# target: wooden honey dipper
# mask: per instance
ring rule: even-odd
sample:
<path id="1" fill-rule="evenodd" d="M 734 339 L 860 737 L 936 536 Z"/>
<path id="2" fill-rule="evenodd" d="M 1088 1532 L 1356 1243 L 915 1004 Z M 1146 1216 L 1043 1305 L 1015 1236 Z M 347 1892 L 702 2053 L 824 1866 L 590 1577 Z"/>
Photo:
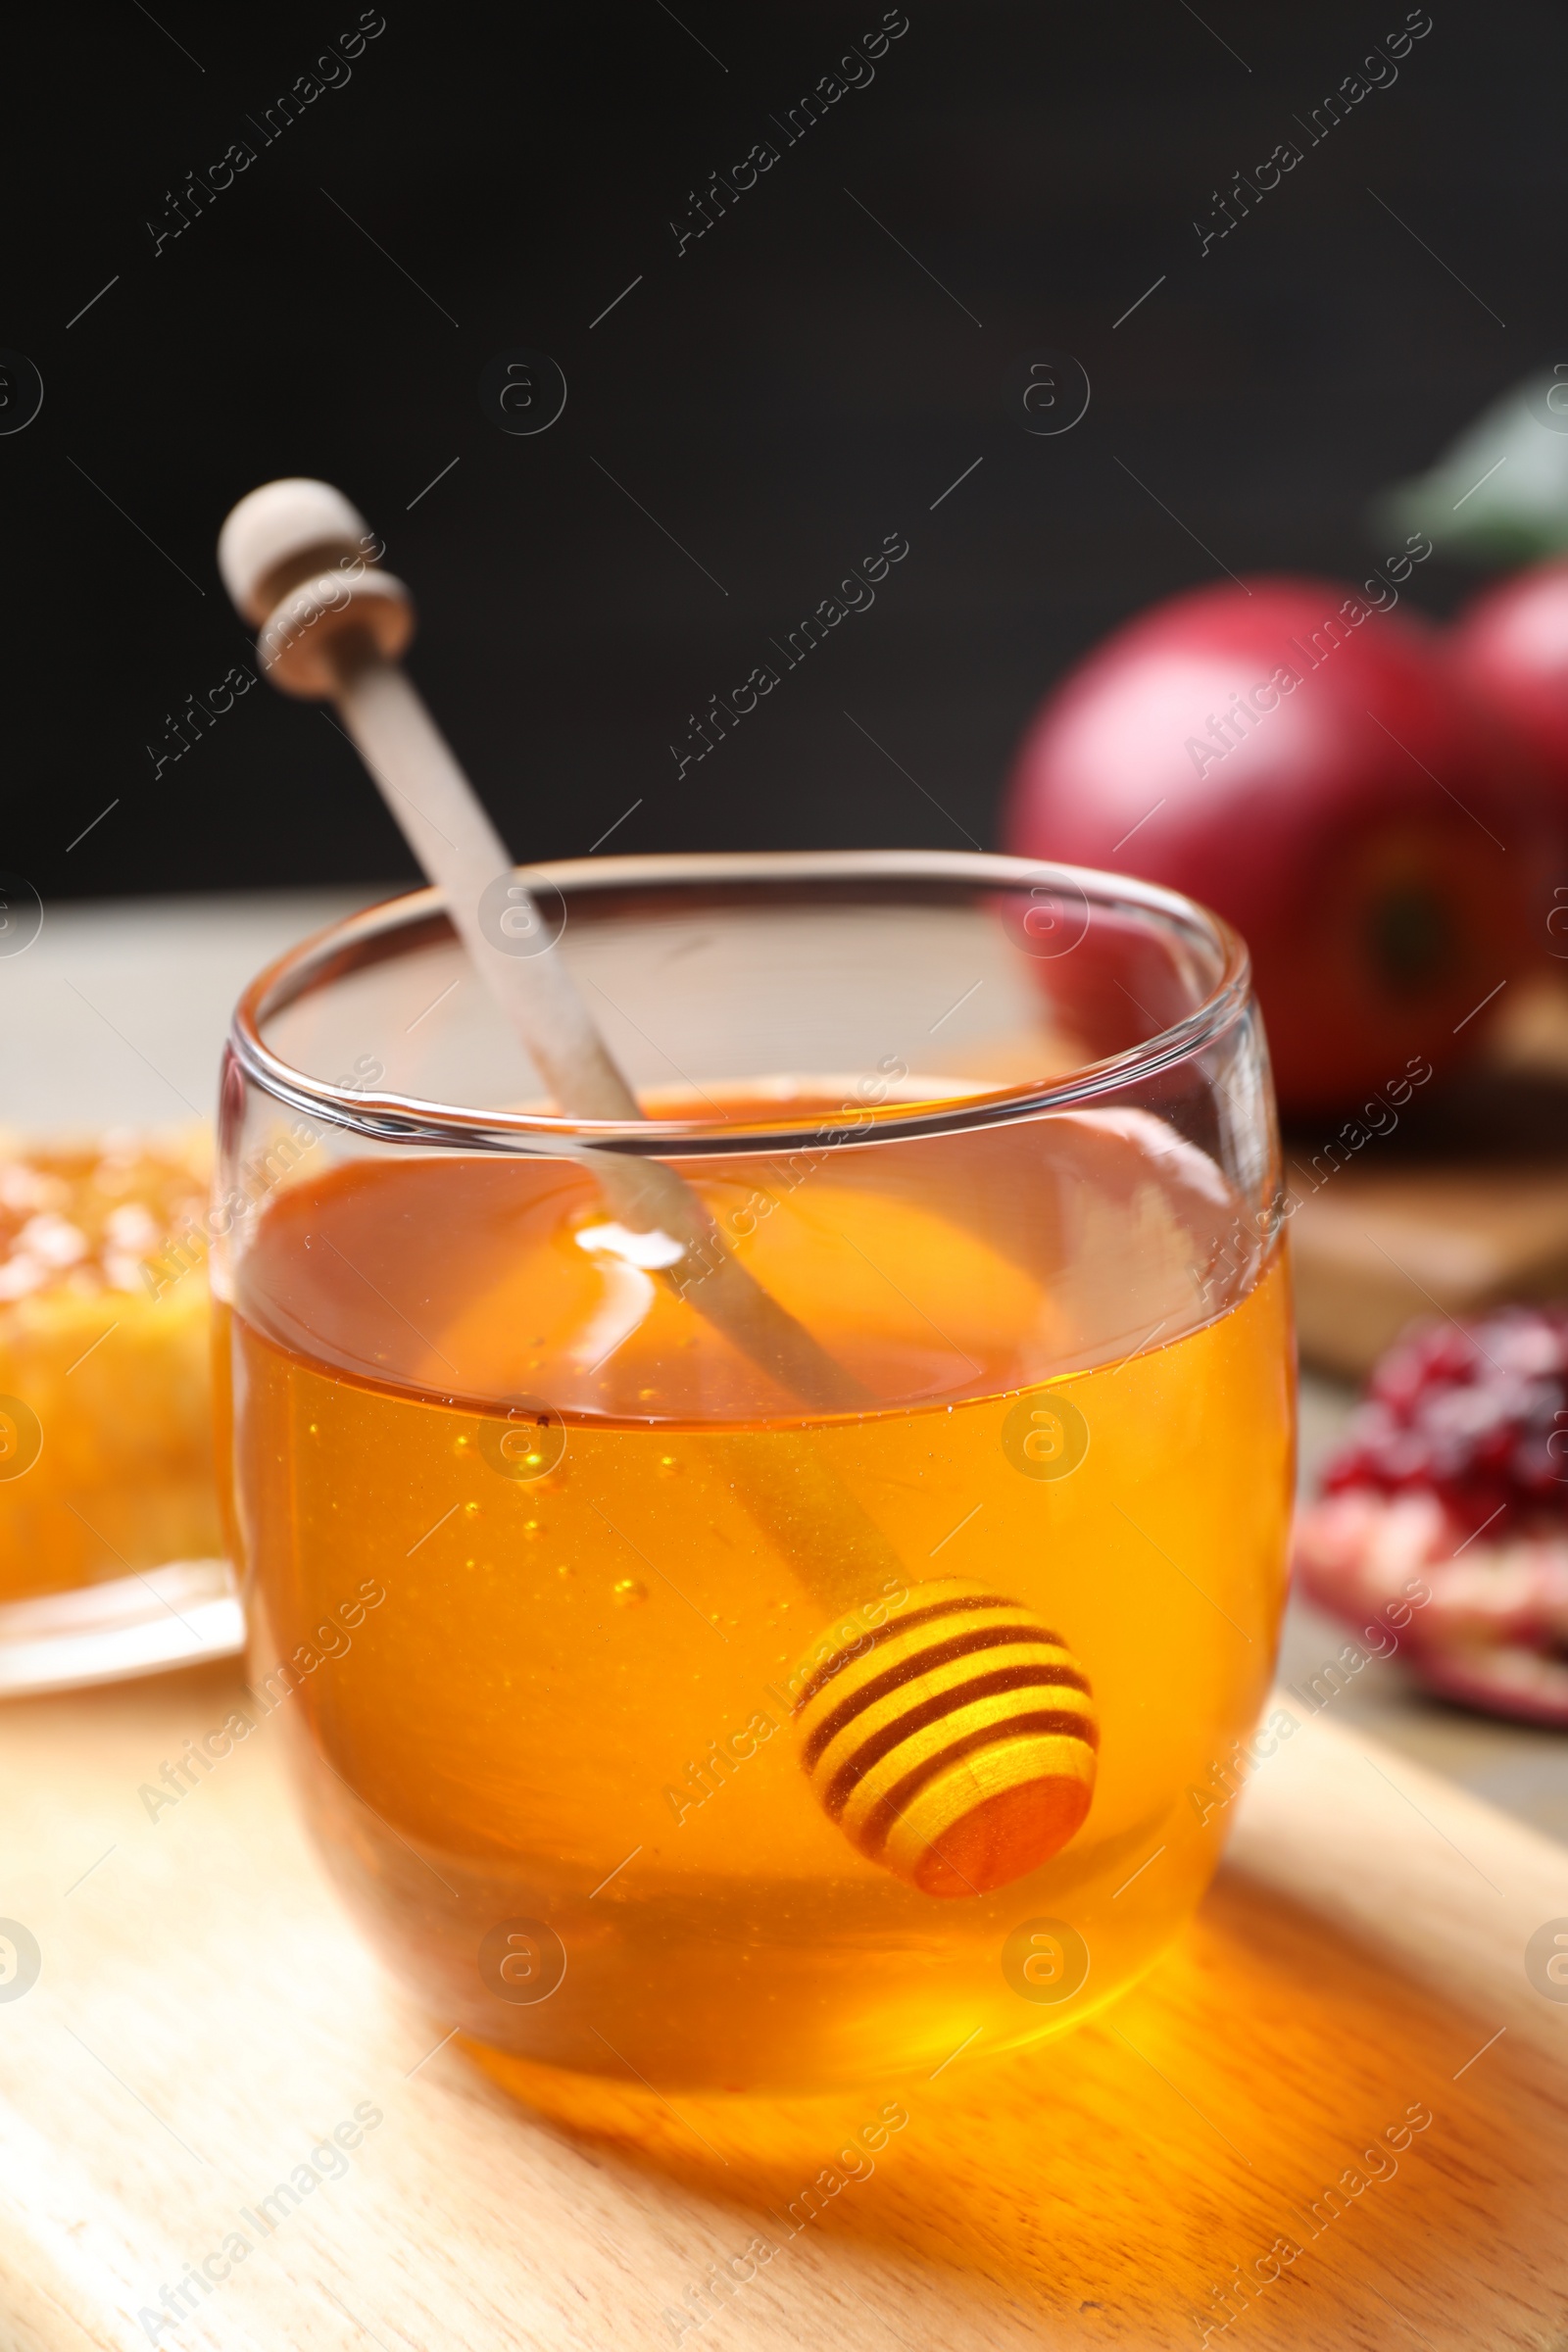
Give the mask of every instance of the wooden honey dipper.
<path id="1" fill-rule="evenodd" d="M 1065 1647 L 1018 1603 L 962 1580 L 910 1582 L 887 1539 L 802 1433 L 778 1433 L 736 1482 L 744 1502 L 811 1590 L 839 1612 L 799 1664 L 790 1687 L 804 1768 L 818 1802 L 858 1849 L 929 1895 L 989 1892 L 1035 1870 L 1076 1833 L 1093 1799 L 1098 1730 L 1088 1680 Z M 219 567 L 235 606 L 257 629 L 262 666 L 282 692 L 332 701 L 422 870 L 442 891 L 461 943 L 525 1047 L 561 1110 L 574 1121 L 634 1125 L 645 1115 L 598 1030 L 514 861 L 399 661 L 415 627 L 408 589 L 378 566 L 373 533 L 344 495 L 321 481 L 292 477 L 263 485 L 230 511 L 219 539 Z M 629 1233 L 666 1237 L 671 1256 L 657 1270 L 714 1326 L 812 1412 L 871 1410 L 872 1395 L 724 1249 L 708 1208 L 678 1172 L 658 1158 L 589 1147 L 581 1152 L 616 1219 Z"/>

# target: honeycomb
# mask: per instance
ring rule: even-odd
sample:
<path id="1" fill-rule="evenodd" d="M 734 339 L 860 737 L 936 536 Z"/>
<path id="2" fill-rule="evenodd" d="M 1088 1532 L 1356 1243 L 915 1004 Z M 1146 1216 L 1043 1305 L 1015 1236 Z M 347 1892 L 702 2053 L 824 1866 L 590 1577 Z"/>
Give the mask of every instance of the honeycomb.
<path id="1" fill-rule="evenodd" d="M 213 1466 L 205 1233 L 211 1143 L 200 1130 L 172 1138 L 111 1130 L 87 1144 L 43 1145 L 0 1138 L 0 1600 L 56 1591 L 221 1550 Z"/>

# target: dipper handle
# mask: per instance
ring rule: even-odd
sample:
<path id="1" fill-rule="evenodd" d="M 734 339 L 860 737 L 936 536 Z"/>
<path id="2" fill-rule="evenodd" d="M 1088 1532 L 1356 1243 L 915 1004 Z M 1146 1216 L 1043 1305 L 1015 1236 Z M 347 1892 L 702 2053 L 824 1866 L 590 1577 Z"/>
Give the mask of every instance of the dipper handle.
<path id="1" fill-rule="evenodd" d="M 933 1896 L 982 1893 L 1030 1872 L 1074 1834 L 1092 1799 L 1097 1733 L 1088 1682 L 1057 1639 L 1005 1597 L 953 1583 L 909 1583 L 885 1536 L 801 1433 L 774 1433 L 763 1447 L 748 1446 L 735 1474 L 742 1500 L 823 1604 L 851 1612 L 824 1631 L 795 1674 L 791 1694 L 806 1771 L 819 1804 L 861 1853 Z M 461 942 L 564 1110 L 571 1119 L 628 1125 L 643 1116 L 490 819 L 399 662 L 415 626 L 409 591 L 375 565 L 379 549 L 362 514 L 329 484 L 289 478 L 257 489 L 230 513 L 220 539 L 219 564 L 233 602 L 256 626 L 263 666 L 284 692 L 333 701 L 423 872 L 442 889 Z M 669 1237 L 670 1256 L 661 1271 L 710 1321 L 812 1411 L 867 1409 L 872 1396 L 723 1247 L 710 1215 L 679 1174 L 659 1158 L 591 1149 L 584 1154 L 622 1225 Z M 499 948 L 480 916 L 499 892 L 525 955 Z"/>
<path id="2" fill-rule="evenodd" d="M 641 1122 L 641 1106 L 604 1041 L 531 895 L 455 755 L 398 662 L 415 628 L 412 599 L 402 583 L 377 567 L 378 543 L 363 516 L 339 491 L 322 482 L 291 477 L 267 484 L 242 500 L 225 520 L 219 542 L 220 569 L 235 606 L 259 628 L 258 649 L 266 674 L 282 690 L 305 699 L 332 700 L 422 871 L 440 888 L 467 957 L 513 1025 L 561 1109 L 573 1119 L 618 1124 Z M 727 1338 L 813 1411 L 850 1411 L 872 1401 L 863 1387 L 725 1250 L 706 1206 L 673 1168 L 643 1154 L 589 1151 L 593 1171 L 616 1218 L 633 1231 L 664 1233 L 676 1247 L 662 1274 Z M 507 933 L 530 948 L 520 955 L 499 946 L 481 916 L 481 902 L 503 907 Z"/>

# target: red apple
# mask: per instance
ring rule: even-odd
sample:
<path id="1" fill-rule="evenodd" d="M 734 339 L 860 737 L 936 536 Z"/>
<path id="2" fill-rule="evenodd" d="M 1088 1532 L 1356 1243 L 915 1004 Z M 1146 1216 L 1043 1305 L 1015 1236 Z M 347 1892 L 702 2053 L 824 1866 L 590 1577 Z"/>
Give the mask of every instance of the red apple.
<path id="1" fill-rule="evenodd" d="M 1509 729 L 1534 756 L 1568 807 L 1568 559 L 1556 559 L 1529 568 L 1483 592 L 1464 610 L 1450 632 L 1449 644 L 1457 675 L 1476 702 Z"/>
<path id="2" fill-rule="evenodd" d="M 1004 807 L 1004 845 L 1017 854 L 1131 872 L 1183 890 L 1225 915 L 1250 943 L 1283 1108 L 1301 1115 L 1341 1109 L 1421 1057 L 1440 1067 L 1467 1050 L 1478 1026 L 1465 1016 L 1546 947 L 1542 916 L 1551 834 L 1537 785 L 1496 748 L 1452 678 L 1437 633 L 1330 581 L 1265 577 L 1184 593 L 1132 620 L 1087 658 L 1048 701 L 1024 734 Z"/>

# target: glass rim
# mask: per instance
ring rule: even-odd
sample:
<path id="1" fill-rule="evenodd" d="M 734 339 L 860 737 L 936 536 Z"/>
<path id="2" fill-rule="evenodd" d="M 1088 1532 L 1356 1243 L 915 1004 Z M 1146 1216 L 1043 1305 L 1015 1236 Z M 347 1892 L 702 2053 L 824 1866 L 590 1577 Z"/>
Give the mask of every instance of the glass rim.
<path id="1" fill-rule="evenodd" d="M 513 871 L 525 885 L 554 887 L 565 899 L 632 890 L 877 882 L 947 885 L 968 891 L 1056 886 L 1109 909 L 1140 912 L 1203 935 L 1217 955 L 1218 978 L 1199 1004 L 1150 1038 L 1046 1082 L 988 1087 L 958 1095 L 845 1106 L 857 1121 L 855 1141 L 952 1133 L 1084 1104 L 1173 1068 L 1215 1041 L 1245 1010 L 1252 995 L 1250 951 L 1233 927 L 1201 904 L 1164 886 L 1087 867 L 982 852 L 880 850 L 651 854 L 518 864 Z M 301 998 L 395 952 L 398 935 L 451 927 L 443 891 L 427 886 L 371 905 L 304 939 L 265 967 L 241 994 L 232 1016 L 227 1047 L 242 1073 L 264 1092 L 290 1108 L 377 1142 L 494 1152 L 569 1153 L 585 1149 L 678 1156 L 784 1151 L 820 1141 L 820 1108 L 803 1125 L 798 1108 L 744 1119 L 659 1117 L 633 1123 L 575 1119 L 534 1110 L 466 1107 L 367 1087 L 351 1091 L 294 1067 L 265 1042 L 262 1026 Z"/>

